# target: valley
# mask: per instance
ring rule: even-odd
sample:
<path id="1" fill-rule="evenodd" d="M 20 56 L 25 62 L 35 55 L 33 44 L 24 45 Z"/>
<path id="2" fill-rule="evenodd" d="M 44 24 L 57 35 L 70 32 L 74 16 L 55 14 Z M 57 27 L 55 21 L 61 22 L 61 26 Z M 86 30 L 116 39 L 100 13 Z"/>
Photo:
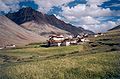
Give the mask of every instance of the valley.
<path id="1" fill-rule="evenodd" d="M 21 47 L 12 49 L 0 50 L 0 79 L 46 79 L 119 79 L 120 77 L 120 41 L 119 43 L 120 37 L 120 29 L 116 30 L 109 31 L 105 33 L 101 36 L 95 37 L 89 37 L 90 41 L 79 45 L 66 46 L 56 47 L 45 47 L 46 44 L 34 43 L 36 44 L 30 44 L 24 47 Z"/>
<path id="2" fill-rule="evenodd" d="M 0 24 L 0 79 L 120 79 L 120 27 L 118 23 L 119 19 L 112 13 L 111 9 L 105 8 L 99 8 L 102 3 L 101 0 L 99 6 L 99 1 L 94 3 L 88 0 L 86 4 L 80 4 L 79 6 L 69 7 L 65 4 L 61 4 L 62 6 L 60 9 L 64 9 L 62 10 L 51 14 L 38 11 L 38 9 L 34 9 L 30 7 L 25 6 L 21 8 L 16 11 L 12 12 L 12 8 L 10 7 L 10 11 L 6 13 L 0 10 Z M 50 11 L 56 9 L 53 5 L 52 7 L 44 7 L 46 8 L 50 8 Z M 98 33 L 91 32 L 90 29 L 96 32 Z M 0 0 L 3 2 L 8 0 Z M 58 9 L 59 9 L 60 5 L 57 5 Z M 107 29 L 109 31 L 102 32 Z M 7 6 L 7 3 L 3 4 Z M 94 9 L 96 11 L 90 11 Z M 102 18 L 102 13 L 104 14 Z M 46 1 L 49 2 L 50 0 Z M 78 1 L 80 0 L 75 0 Z"/>

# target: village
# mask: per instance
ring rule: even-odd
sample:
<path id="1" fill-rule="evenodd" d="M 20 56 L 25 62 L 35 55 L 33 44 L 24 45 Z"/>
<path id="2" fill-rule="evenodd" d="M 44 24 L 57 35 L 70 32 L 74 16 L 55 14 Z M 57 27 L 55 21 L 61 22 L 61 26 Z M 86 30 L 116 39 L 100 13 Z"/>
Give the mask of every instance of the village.
<path id="1" fill-rule="evenodd" d="M 93 37 L 95 38 L 104 34 L 100 33 L 98 33 L 93 35 L 85 34 L 86 33 L 82 33 L 79 35 L 66 35 L 68 36 L 60 34 L 56 34 L 49 36 L 48 40 L 46 41 L 47 47 L 58 46 L 67 46 L 74 45 L 78 45 L 88 42 L 90 42 L 89 36 L 90 37 L 94 38 Z M 18 47 L 14 44 L 9 44 L 11 45 L 1 46 L 0 45 L 0 50 L 5 49 L 15 48 Z"/>
<path id="2" fill-rule="evenodd" d="M 47 40 L 47 43 L 49 44 L 47 44 L 49 47 L 54 46 L 64 46 L 77 45 L 82 44 L 86 42 L 90 42 L 90 39 L 87 37 L 95 37 L 95 38 L 101 35 L 104 35 L 102 33 L 98 33 L 93 35 L 90 35 L 88 34 L 83 33 L 79 35 L 70 35 L 66 36 L 59 34 L 49 36 L 49 40 Z"/>

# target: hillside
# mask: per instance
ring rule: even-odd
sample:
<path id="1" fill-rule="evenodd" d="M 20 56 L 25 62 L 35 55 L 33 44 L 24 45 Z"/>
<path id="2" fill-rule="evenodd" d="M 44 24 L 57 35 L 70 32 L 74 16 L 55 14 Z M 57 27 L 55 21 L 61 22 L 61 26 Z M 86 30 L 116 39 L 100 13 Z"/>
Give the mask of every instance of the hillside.
<path id="1" fill-rule="evenodd" d="M 65 31 L 53 26 L 54 25 L 47 24 L 49 23 L 45 24 L 47 23 L 43 24 L 39 24 L 34 21 L 29 21 L 31 22 L 26 22 L 20 25 L 22 27 L 25 29 L 29 30 L 30 31 L 34 32 L 39 35 L 47 38 L 51 35 L 56 34 L 61 34 L 65 35 L 70 34 L 69 32 Z"/>
<path id="2" fill-rule="evenodd" d="M 109 31 L 112 30 L 119 30 L 120 29 L 120 25 L 119 25 L 115 27 L 109 30 Z"/>
<path id="3" fill-rule="evenodd" d="M 58 19 L 53 15 L 42 14 L 41 12 L 36 11 L 33 9 L 29 7 L 26 8 L 23 8 L 17 12 L 15 13 L 10 13 L 6 15 L 7 17 L 19 25 L 20 25 L 26 29 L 30 30 L 39 34 L 40 35 L 52 34 L 56 33 L 67 34 L 69 33 L 74 34 L 79 34 L 84 32 L 85 33 L 90 33 L 90 34 L 94 32 L 88 31 L 82 28 L 78 28 L 74 26 L 73 26 L 70 24 L 65 23 L 65 22 Z"/>
<path id="4" fill-rule="evenodd" d="M 0 16 L 0 46 L 9 45 L 10 44 L 23 45 L 28 44 L 34 42 L 41 42 L 45 40 L 45 38 L 38 35 L 27 30 L 26 30 L 15 23 L 9 19 L 5 16 Z"/>

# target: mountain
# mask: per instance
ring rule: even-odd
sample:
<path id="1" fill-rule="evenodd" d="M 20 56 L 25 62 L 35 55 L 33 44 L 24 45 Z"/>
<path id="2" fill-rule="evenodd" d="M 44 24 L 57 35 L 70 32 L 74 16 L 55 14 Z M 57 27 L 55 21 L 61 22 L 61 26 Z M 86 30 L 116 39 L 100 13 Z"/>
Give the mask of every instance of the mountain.
<path id="1" fill-rule="evenodd" d="M 20 25 L 24 28 L 28 30 L 33 31 L 39 34 L 39 35 L 48 36 L 50 34 L 54 34 L 58 33 L 63 34 L 79 34 L 84 32 L 85 33 L 90 33 L 90 34 L 94 32 L 88 31 L 82 28 L 78 28 L 74 26 L 73 26 L 70 24 L 65 23 L 65 22 L 58 19 L 53 15 L 42 14 L 41 12 L 36 11 L 33 9 L 29 7 L 26 8 L 23 8 L 17 12 L 13 13 L 10 13 L 6 15 L 7 17 L 19 25 Z"/>
<path id="2" fill-rule="evenodd" d="M 45 38 L 40 36 L 36 34 L 21 27 L 9 19 L 5 16 L 0 16 L 0 46 L 3 46 L 11 44 L 19 45 L 23 45 L 35 42 L 39 42 L 45 40 Z"/>
<path id="3" fill-rule="evenodd" d="M 109 30 L 109 31 L 113 30 L 117 30 L 120 29 L 120 25 L 119 25 L 115 27 Z"/>

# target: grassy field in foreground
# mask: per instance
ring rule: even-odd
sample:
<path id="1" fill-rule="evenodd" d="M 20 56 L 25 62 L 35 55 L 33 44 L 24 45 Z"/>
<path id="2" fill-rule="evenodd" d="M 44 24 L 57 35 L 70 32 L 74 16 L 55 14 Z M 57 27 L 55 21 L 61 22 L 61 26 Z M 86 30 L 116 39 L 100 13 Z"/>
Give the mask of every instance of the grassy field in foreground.
<path id="1" fill-rule="evenodd" d="M 40 46 L 37 44 L 33 44 L 23 48 L 10 49 L 4 50 L 0 50 L 0 79 L 120 79 L 120 41 L 119 43 L 120 37 L 120 31 L 116 32 L 112 31 L 114 32 L 109 32 L 102 36 L 100 36 L 96 38 L 91 38 L 92 41 L 89 43 L 85 43 L 81 45 L 70 46 L 66 47 L 65 46 L 61 47 L 48 47 L 50 48 Z"/>
<path id="2" fill-rule="evenodd" d="M 48 47 L 50 48 L 41 47 L 33 48 L 35 47 L 24 48 L 20 49 L 22 48 L 16 49 L 10 49 L 4 50 L 0 50 L 0 56 L 1 60 L 0 58 L 1 64 L 5 63 L 14 62 L 18 62 L 29 61 L 38 60 L 45 59 L 49 57 L 59 56 L 60 54 L 60 56 L 70 54 L 75 52 L 79 52 L 83 50 L 83 46 L 81 45 L 74 45 L 76 46 L 72 46 L 64 47 L 66 46 L 60 47 Z"/>
<path id="3" fill-rule="evenodd" d="M 27 63 L 23 63 L 12 65 L 5 67 L 1 68 L 0 71 L 0 79 L 115 79 L 113 78 L 119 79 L 120 77 L 120 52 L 110 52 L 106 53 L 101 53 L 86 55 L 80 56 L 76 56 L 61 58 L 48 60 L 32 62 Z"/>

